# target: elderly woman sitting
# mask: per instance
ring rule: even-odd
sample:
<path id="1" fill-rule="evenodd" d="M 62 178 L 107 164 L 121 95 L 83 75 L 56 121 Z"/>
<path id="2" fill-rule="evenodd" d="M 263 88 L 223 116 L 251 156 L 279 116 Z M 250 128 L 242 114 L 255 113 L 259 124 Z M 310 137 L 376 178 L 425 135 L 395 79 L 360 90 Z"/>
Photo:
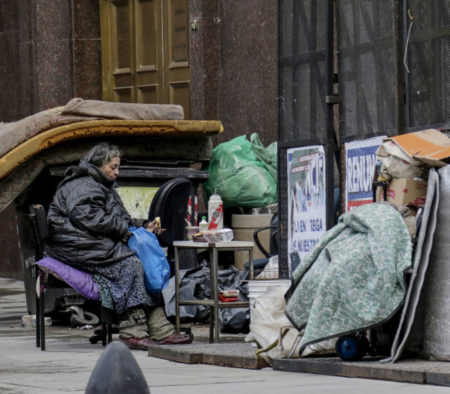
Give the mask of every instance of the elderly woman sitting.
<path id="1" fill-rule="evenodd" d="M 155 221 L 148 223 L 141 220 L 131 219 L 115 189 L 115 182 L 119 174 L 120 160 L 120 153 L 116 147 L 103 143 L 93 147 L 80 162 L 78 166 L 69 167 L 65 178 L 59 185 L 53 201 L 49 208 L 48 219 L 51 235 L 46 248 L 47 255 L 91 274 L 99 286 L 101 297 L 102 307 L 114 310 L 119 322 L 119 339 L 130 348 L 147 350 L 149 344 L 176 344 L 192 342 L 192 335 L 176 334 L 173 326 L 167 319 L 164 312 L 160 295 L 148 294 L 144 286 L 144 275 L 141 262 L 126 243 L 130 234 L 127 228 L 144 226 L 147 230 L 158 234 L 165 230 L 156 227 Z"/>

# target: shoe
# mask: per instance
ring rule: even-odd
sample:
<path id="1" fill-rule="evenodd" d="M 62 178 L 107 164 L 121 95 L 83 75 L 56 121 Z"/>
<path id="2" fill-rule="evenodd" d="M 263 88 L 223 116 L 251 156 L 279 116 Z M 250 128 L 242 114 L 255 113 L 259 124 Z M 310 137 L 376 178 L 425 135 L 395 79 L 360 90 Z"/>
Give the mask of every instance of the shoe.
<path id="1" fill-rule="evenodd" d="M 127 338 L 119 336 L 119 340 L 124 344 L 130 349 L 137 350 L 142 350 L 146 351 L 148 350 L 148 346 L 156 343 L 149 338 L 150 337 L 138 338 L 135 337 Z"/>
<path id="2" fill-rule="evenodd" d="M 193 339 L 193 335 L 192 334 L 184 333 L 176 334 L 178 333 L 174 333 L 159 341 L 151 341 L 153 342 L 157 342 L 155 343 L 161 345 L 182 344 L 188 344 L 192 343 Z"/>

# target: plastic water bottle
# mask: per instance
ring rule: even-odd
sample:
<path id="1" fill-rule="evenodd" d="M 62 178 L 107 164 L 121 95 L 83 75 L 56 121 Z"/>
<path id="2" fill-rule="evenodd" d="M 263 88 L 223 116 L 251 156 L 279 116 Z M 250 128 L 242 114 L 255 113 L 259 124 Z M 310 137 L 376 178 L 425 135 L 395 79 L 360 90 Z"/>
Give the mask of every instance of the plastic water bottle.
<path id="1" fill-rule="evenodd" d="M 223 202 L 219 194 L 215 192 L 210 197 L 208 203 L 208 209 L 209 229 L 223 229 Z"/>
<path id="2" fill-rule="evenodd" d="M 202 216 L 202 219 L 199 224 L 199 232 L 201 232 L 208 229 L 208 222 L 206 221 L 206 217 L 204 216 Z"/>

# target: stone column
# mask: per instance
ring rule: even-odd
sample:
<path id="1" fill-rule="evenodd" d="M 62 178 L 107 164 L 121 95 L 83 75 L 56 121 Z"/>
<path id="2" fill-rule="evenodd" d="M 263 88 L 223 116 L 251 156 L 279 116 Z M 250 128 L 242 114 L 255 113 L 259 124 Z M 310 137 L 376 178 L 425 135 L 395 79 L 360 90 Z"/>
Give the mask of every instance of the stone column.
<path id="1" fill-rule="evenodd" d="M 72 1 L 62 0 L 40 0 L 31 2 L 31 18 L 32 26 L 34 89 L 34 110 L 39 111 L 57 106 L 64 105 L 73 95 L 73 74 L 72 35 Z"/>
<path id="2" fill-rule="evenodd" d="M 220 30 L 219 5 L 218 0 L 189 0 L 190 24 L 190 62 L 191 84 L 191 115 L 192 119 L 219 119 L 218 98 L 219 77 L 220 69 L 220 44 L 219 40 Z"/>

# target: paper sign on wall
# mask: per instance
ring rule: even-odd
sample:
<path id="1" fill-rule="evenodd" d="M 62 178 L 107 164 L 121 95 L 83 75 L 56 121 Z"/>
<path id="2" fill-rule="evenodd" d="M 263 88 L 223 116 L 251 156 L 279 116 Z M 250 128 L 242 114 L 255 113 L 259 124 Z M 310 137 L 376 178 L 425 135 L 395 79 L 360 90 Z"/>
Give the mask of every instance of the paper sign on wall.
<path id="1" fill-rule="evenodd" d="M 365 140 L 357 141 L 353 141 L 345 144 L 346 175 L 345 190 L 345 210 L 348 211 L 355 207 L 373 202 L 373 197 L 372 186 L 377 158 L 375 153 L 377 149 L 382 142 L 385 136 L 381 136 Z"/>
<path id="2" fill-rule="evenodd" d="M 288 189 L 288 260 L 291 273 L 298 263 L 298 256 L 301 260 L 312 250 L 326 230 L 326 195 L 325 154 L 323 146 L 320 145 L 287 149 Z"/>

